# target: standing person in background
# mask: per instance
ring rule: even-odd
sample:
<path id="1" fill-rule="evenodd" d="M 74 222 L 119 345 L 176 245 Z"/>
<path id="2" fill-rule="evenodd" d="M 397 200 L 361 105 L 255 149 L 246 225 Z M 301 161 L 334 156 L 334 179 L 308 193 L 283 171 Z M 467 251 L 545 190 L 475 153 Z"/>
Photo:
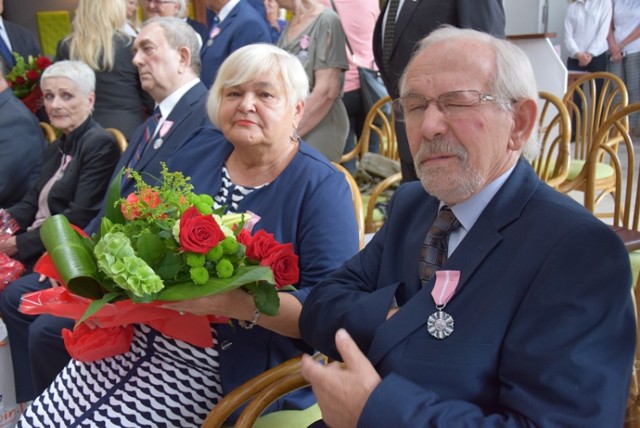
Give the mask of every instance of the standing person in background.
<path id="1" fill-rule="evenodd" d="M 570 70 L 596 72 L 605 71 L 607 66 L 607 36 L 609 32 L 612 14 L 612 7 L 611 0 L 573 0 L 567 10 L 564 21 L 565 33 L 565 46 L 568 56 L 566 67 Z"/>
<path id="2" fill-rule="evenodd" d="M 398 81 L 410 58 L 417 42 L 441 25 L 446 24 L 461 28 L 470 28 L 489 33 L 498 37 L 505 37 L 505 16 L 502 0 L 423 0 L 419 2 L 411 1 L 387 0 L 377 21 L 374 33 L 373 48 L 376 61 L 390 96 L 394 99 L 399 97 Z M 403 122 L 396 120 L 396 131 L 403 181 L 418 180 L 414 166 Z M 393 16 L 388 20 L 390 10 L 394 11 Z"/>
<path id="3" fill-rule="evenodd" d="M 181 19 L 191 26 L 198 35 L 202 46 L 202 42 L 206 39 L 208 32 L 207 27 L 203 24 L 187 17 L 187 11 L 186 0 L 141 0 L 144 2 L 145 8 L 146 19 L 157 17 L 176 17 Z"/>
<path id="4" fill-rule="evenodd" d="M 610 54 L 609 71 L 617 75 L 626 83 L 630 104 L 640 101 L 640 0 L 613 0 L 613 15 L 607 40 Z M 640 114 L 636 113 L 630 116 L 629 123 L 631 135 L 640 135 Z"/>
<path id="5" fill-rule="evenodd" d="M 360 81 L 357 67 L 361 66 L 369 68 L 376 68 L 373 52 L 373 33 L 380 11 L 378 0 L 333 0 L 333 7 L 332 0 L 320 0 L 325 6 L 336 9 L 339 16 L 349 44 L 353 52 L 347 51 L 349 63 L 349 68 L 345 74 L 344 93 L 342 99 L 348 115 L 349 123 L 349 132 L 347 136 L 344 152 L 348 152 L 354 148 L 357 140 L 360 137 L 367 112 L 361 98 Z M 379 152 L 379 142 L 376 135 L 372 135 L 369 151 Z M 348 162 L 346 166 L 353 174 L 355 168 L 355 160 Z"/>
<path id="6" fill-rule="evenodd" d="M 212 86 L 219 68 L 225 59 L 234 51 L 246 45 L 257 43 L 271 43 L 270 31 L 264 18 L 245 0 L 207 0 L 207 7 L 215 13 L 212 26 L 206 37 L 200 54 L 202 63 L 201 79 L 208 89 Z"/>
<path id="7" fill-rule="evenodd" d="M 147 115 L 153 108 L 153 100 L 141 87 L 138 71 L 132 63 L 132 54 L 133 38 L 122 31 L 126 20 L 125 5 L 123 1 L 103 0 L 80 0 L 72 24 L 72 32 L 57 45 L 56 60 L 72 59 L 84 62 L 96 72 L 96 98 L 93 118 L 105 128 L 118 128 L 129 140 L 134 130 L 145 120 Z"/>
<path id="8" fill-rule="evenodd" d="M 17 52 L 26 59 L 30 55 L 35 57 L 41 54 L 41 49 L 36 39 L 33 34 L 29 29 L 5 20 L 0 16 L 0 56 L 3 60 L 5 73 L 8 73 L 15 64 L 14 59 L 10 52 Z M 4 12 L 4 0 L 0 0 L 0 15 Z"/>
<path id="9" fill-rule="evenodd" d="M 346 51 L 346 37 L 338 15 L 332 10 L 324 6 L 316 0 L 278 0 L 278 5 L 292 13 L 292 18 L 285 26 L 279 39 L 277 45 L 297 57 L 303 65 L 310 84 L 311 92 L 306 102 L 304 114 L 296 130 L 306 143 L 317 149 L 331 161 L 338 162 L 343 152 L 349 129 L 348 116 L 342 100 L 342 94 L 344 83 L 344 73 L 349 67 Z M 274 26 L 277 22 L 277 8 L 267 7 L 269 22 Z"/>
<path id="10" fill-rule="evenodd" d="M 4 75 L 1 58 L 0 60 L 0 197 L 0 207 L 6 208 L 20 201 L 35 183 L 40 171 L 43 153 L 46 144 L 37 119 L 13 93 L 9 87 Z"/>
<path id="11" fill-rule="evenodd" d="M 123 31 L 129 35 L 135 38 L 140 29 L 141 23 L 139 16 L 139 7 L 138 0 L 124 0 L 126 7 L 126 22 Z"/>
<path id="12" fill-rule="evenodd" d="M 185 21 L 189 25 L 193 28 L 200 37 L 203 42 L 207 37 L 209 32 L 206 25 L 198 21 L 192 19 L 188 17 L 188 13 L 187 0 L 177 0 L 179 7 L 179 11 L 177 16 Z"/>

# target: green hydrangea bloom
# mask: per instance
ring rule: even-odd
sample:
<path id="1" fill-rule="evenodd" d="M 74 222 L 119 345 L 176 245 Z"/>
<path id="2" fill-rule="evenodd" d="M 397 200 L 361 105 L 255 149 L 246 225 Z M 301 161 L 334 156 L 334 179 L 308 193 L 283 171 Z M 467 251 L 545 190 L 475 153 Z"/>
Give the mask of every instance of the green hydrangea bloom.
<path id="1" fill-rule="evenodd" d="M 115 232 L 105 234 L 96 245 L 94 251 L 97 261 L 98 267 L 118 285 L 125 290 L 129 291 L 142 298 L 144 295 L 156 293 L 163 289 L 164 285 L 161 279 L 145 261 L 136 256 L 130 241 L 128 237 L 122 232 Z"/>
<path id="2" fill-rule="evenodd" d="M 219 278 L 229 278 L 233 275 L 234 267 L 232 263 L 227 259 L 223 257 L 216 265 L 216 272 Z"/>
<path id="3" fill-rule="evenodd" d="M 209 279 L 209 274 L 206 268 L 202 267 L 195 267 L 190 269 L 190 276 L 192 280 L 195 284 L 200 285 L 205 284 Z"/>

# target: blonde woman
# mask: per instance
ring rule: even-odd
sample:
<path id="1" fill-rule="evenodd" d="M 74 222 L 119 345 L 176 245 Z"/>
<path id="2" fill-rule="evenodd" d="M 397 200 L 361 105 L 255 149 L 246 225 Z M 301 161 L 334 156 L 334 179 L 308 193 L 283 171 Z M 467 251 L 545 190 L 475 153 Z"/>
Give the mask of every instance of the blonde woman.
<path id="1" fill-rule="evenodd" d="M 141 21 L 139 15 L 139 5 L 138 0 L 122 0 L 125 2 L 126 12 L 126 21 L 123 30 L 126 33 L 135 38 L 140 29 L 141 25 Z"/>
<path id="2" fill-rule="evenodd" d="M 93 117 L 101 125 L 106 128 L 112 127 L 120 130 L 129 138 L 137 126 L 146 119 L 146 112 L 153 110 L 153 102 L 149 95 L 141 88 L 137 69 L 132 62 L 132 52 L 133 38 L 122 31 L 126 21 L 126 10 L 124 1 L 102 0 L 80 0 L 72 24 L 72 32 L 57 45 L 56 60 L 72 59 L 81 61 L 88 65 L 96 74 L 96 99 Z"/>

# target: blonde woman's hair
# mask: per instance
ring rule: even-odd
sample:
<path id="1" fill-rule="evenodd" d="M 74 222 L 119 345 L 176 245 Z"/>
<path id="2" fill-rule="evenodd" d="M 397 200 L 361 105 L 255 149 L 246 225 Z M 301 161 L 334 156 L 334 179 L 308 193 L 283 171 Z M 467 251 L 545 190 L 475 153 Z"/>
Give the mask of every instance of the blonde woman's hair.
<path id="1" fill-rule="evenodd" d="M 109 71 L 113 69 L 115 61 L 114 36 L 128 37 L 121 31 L 126 21 L 126 9 L 124 1 L 106 0 L 80 0 L 72 24 L 72 32 L 65 40 L 70 41 L 70 59 L 83 61 L 95 71 Z"/>

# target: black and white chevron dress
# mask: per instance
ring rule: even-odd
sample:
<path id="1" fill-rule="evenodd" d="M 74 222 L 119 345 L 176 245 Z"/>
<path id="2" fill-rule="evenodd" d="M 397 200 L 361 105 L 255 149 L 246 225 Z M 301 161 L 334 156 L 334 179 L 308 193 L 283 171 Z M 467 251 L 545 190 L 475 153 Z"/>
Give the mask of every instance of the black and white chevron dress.
<path id="1" fill-rule="evenodd" d="M 219 374 L 218 352 L 215 345 L 211 348 L 199 348 L 181 341 L 171 339 L 144 325 L 137 325 L 130 352 L 91 363 L 83 363 L 72 360 L 43 394 L 38 397 L 25 411 L 17 426 L 24 427 L 199 427 L 222 395 Z"/>

